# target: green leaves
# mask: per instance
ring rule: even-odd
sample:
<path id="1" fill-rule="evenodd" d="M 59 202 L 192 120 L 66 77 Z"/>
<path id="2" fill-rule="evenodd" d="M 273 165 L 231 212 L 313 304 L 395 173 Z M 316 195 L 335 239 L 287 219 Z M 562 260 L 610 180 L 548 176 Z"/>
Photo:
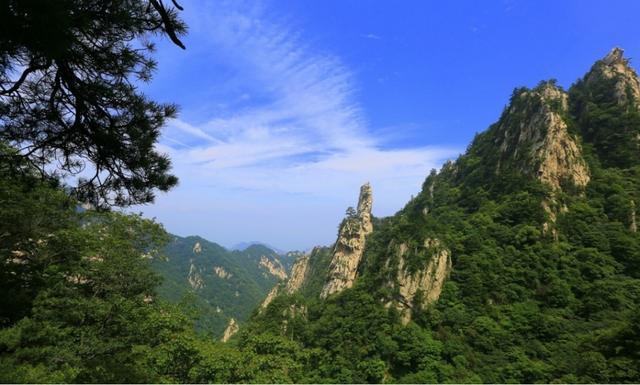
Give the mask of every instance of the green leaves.
<path id="1" fill-rule="evenodd" d="M 176 117 L 176 105 L 155 103 L 138 91 L 136 82 L 150 80 L 155 63 L 151 56 L 152 46 L 145 43 L 151 34 L 166 34 L 176 44 L 184 48 L 178 37 L 187 30 L 173 8 L 167 8 L 160 2 L 135 1 L 121 0 L 106 2 L 87 0 L 62 0 L 54 2 L 10 0 L 3 7 L 3 35 L 0 47 L 0 140 L 22 149 L 19 156 L 38 168 L 39 172 L 58 178 L 79 177 L 73 191 L 80 200 L 100 207 L 121 206 L 153 202 L 155 190 L 166 191 L 177 184 L 177 178 L 169 173 L 170 160 L 154 148 L 165 120 Z"/>

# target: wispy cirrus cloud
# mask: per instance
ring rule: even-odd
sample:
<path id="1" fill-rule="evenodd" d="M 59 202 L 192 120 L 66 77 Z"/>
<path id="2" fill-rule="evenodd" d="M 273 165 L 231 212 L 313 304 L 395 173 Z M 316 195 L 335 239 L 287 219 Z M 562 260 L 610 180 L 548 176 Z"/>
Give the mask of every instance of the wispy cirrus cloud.
<path id="1" fill-rule="evenodd" d="M 212 239 L 231 242 L 249 239 L 263 239 L 289 247 L 309 246 L 319 241 L 328 242 L 334 236 L 336 224 L 347 203 L 353 204 L 360 183 L 371 181 L 377 201 L 374 211 L 384 215 L 393 213 L 417 190 L 428 171 L 458 153 L 457 149 L 436 147 L 394 148 L 373 134 L 359 101 L 355 77 L 336 55 L 316 50 L 305 42 L 301 34 L 282 24 L 260 7 L 232 2 L 206 6 L 189 23 L 202 49 L 211 49 L 211 59 L 232 71 L 233 84 L 220 99 L 202 102 L 219 106 L 208 111 L 200 106 L 190 106 L 201 112 L 195 121 L 174 120 L 166 128 L 160 148 L 171 155 L 181 186 L 170 196 L 164 197 L 150 210 L 164 221 L 163 208 L 174 213 L 176 208 L 214 215 L 232 207 L 237 209 L 235 216 L 243 217 L 249 206 L 260 205 L 260 216 L 255 209 L 244 219 L 264 223 L 256 234 L 244 234 L 240 228 L 233 230 L 227 225 L 209 224 Z M 327 227 L 324 231 L 311 226 L 295 240 L 290 239 L 292 230 L 300 231 L 307 224 L 296 222 L 297 214 L 305 203 L 315 222 Z M 270 233 L 273 227 L 269 218 L 284 219 L 280 235 Z M 203 204 L 203 200 L 213 196 L 224 201 L 224 206 Z M 193 2 L 192 8 L 203 6 Z"/>

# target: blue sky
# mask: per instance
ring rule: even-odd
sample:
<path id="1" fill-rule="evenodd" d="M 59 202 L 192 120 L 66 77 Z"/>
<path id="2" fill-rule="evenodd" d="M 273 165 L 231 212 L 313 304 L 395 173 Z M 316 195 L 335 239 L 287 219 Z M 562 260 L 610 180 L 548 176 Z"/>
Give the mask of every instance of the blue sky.
<path id="1" fill-rule="evenodd" d="M 143 86 L 143 91 L 156 100 L 179 104 L 181 115 L 165 127 L 159 149 L 171 155 L 181 185 L 166 194 L 161 194 L 153 205 L 133 208 L 163 223 L 169 232 L 181 235 L 198 235 L 227 246 L 247 240 L 260 240 L 284 249 L 304 249 L 334 242 L 339 222 L 348 206 L 355 206 L 360 184 L 370 180 L 374 194 L 374 215 L 387 216 L 399 210 L 418 191 L 429 170 L 462 153 L 476 132 L 482 131 L 497 119 L 515 86 L 533 86 L 543 79 L 555 78 L 566 88 L 614 46 L 622 46 L 630 58 L 640 55 L 640 1 L 366 1 L 344 0 L 266 1 L 182 1 L 182 15 L 191 30 L 184 39 L 186 52 L 164 41 L 157 45 L 158 69 L 152 82 Z"/>

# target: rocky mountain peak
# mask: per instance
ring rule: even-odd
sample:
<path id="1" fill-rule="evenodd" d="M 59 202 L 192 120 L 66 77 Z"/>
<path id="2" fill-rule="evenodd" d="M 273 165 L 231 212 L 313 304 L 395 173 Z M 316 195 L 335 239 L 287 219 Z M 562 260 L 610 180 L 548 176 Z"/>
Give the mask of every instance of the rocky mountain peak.
<path id="1" fill-rule="evenodd" d="M 497 166 L 498 173 L 505 168 L 512 167 L 521 172 L 534 176 L 554 190 L 559 190 L 563 181 L 568 180 L 579 186 L 585 186 L 590 179 L 589 172 L 578 142 L 568 131 L 568 126 L 564 117 L 568 108 L 568 95 L 556 86 L 554 81 L 547 81 L 530 90 L 522 90 L 515 95 L 510 106 L 497 125 L 495 142 L 499 145 L 501 156 Z"/>
<path id="2" fill-rule="evenodd" d="M 624 59 L 624 51 L 623 49 L 618 47 L 614 47 L 602 60 L 602 62 L 606 65 L 613 65 L 623 63 L 621 64 L 626 64 L 626 59 Z"/>
<path id="3" fill-rule="evenodd" d="M 347 216 L 341 224 L 337 240 L 334 247 L 327 280 L 321 292 L 321 298 L 325 298 L 330 295 L 341 291 L 352 286 L 356 278 L 358 266 L 364 252 L 365 244 L 367 235 L 373 231 L 373 227 L 371 219 L 372 199 L 372 190 L 370 184 L 366 183 L 361 188 L 358 203 L 358 208 L 356 213 L 347 211 Z"/>
<path id="4" fill-rule="evenodd" d="M 613 81 L 615 90 L 614 93 L 617 103 L 624 105 L 633 102 L 636 108 L 640 108 L 640 82 L 637 74 L 629 64 L 629 59 L 624 57 L 624 50 L 617 47 L 611 50 L 604 58 L 596 62 L 585 77 L 585 82 L 587 86 L 591 86 L 602 81 Z"/>
<path id="5" fill-rule="evenodd" d="M 372 205 L 372 190 L 370 185 L 368 182 L 361 186 L 360 191 L 357 209 L 357 213 L 361 220 L 363 225 L 368 232 L 372 231 L 371 215 Z"/>

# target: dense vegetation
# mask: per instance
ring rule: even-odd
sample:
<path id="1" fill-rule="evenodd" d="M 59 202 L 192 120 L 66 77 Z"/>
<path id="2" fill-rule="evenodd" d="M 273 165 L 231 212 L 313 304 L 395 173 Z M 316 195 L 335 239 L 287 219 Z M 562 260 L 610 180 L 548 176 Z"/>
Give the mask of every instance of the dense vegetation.
<path id="1" fill-rule="evenodd" d="M 563 206 L 551 228 L 545 229 L 551 219 L 541 203 L 552 195 L 550 188 L 521 168 L 526 149 L 520 148 L 509 164 L 496 148 L 498 124 L 517 125 L 528 117 L 516 111 L 537 109 L 530 104 L 506 109 L 499 123 L 477 136 L 465 155 L 427 177 L 422 192 L 396 215 L 379 221 L 370 237 L 356 286 L 322 302 L 303 294 L 278 298 L 246 328 L 240 342 L 264 330 L 296 340 L 301 350 L 316 357 L 297 382 L 634 382 L 640 381 L 640 241 L 635 222 L 635 203 L 640 197 L 640 164 L 637 160 L 640 123 L 636 106 L 616 104 L 612 80 L 586 86 L 580 81 L 570 91 L 571 114 L 563 116 L 582 143 L 592 179 L 584 190 L 563 181 L 563 191 L 553 193 L 556 204 Z M 394 243 L 418 244 L 431 236 L 442 240 L 451 251 L 454 267 L 438 302 L 419 311 L 416 305 L 412 323 L 401 327 L 397 310 L 382 305 L 396 294 L 388 284 L 395 276 L 388 263 Z M 430 254 L 408 255 L 409 269 L 417 269 L 429 262 Z M 515 89 L 512 105 L 529 99 L 518 97 L 528 89 Z"/>
<path id="2" fill-rule="evenodd" d="M 228 345 L 196 330 L 220 329 L 222 322 L 213 315 L 213 303 L 243 317 L 275 280 L 248 272 L 265 249 L 251 248 L 241 258 L 203 240 L 171 237 L 156 222 L 114 211 L 80 209 L 87 202 L 100 209 L 153 201 L 154 191 L 171 188 L 177 181 L 169 172 L 169 160 L 153 150 L 161 125 L 176 112 L 174 106 L 157 104 L 138 92 L 134 82 L 149 79 L 154 66 L 148 34 L 166 34 L 178 47 L 184 27 L 175 11 L 158 0 L 105 2 L 85 0 L 19 1 L 0 4 L 0 289 L 0 382 L 262 382 L 640 382 L 640 241 L 636 221 L 636 206 L 640 199 L 640 112 L 633 88 L 617 89 L 618 78 L 584 78 L 570 88 L 568 110 L 554 105 L 581 146 L 591 175 L 586 188 L 562 180 L 562 189 L 554 192 L 532 174 L 537 160 L 523 156 L 532 152 L 514 141 L 508 158 L 496 148 L 500 126 L 525 127 L 529 116 L 521 111 L 537 110 L 539 101 L 522 96 L 531 90 L 518 88 L 498 123 L 476 137 L 466 154 L 426 178 L 422 192 L 394 217 L 375 220 L 355 286 L 325 300 L 318 298 L 330 259 L 330 248 L 318 248 L 310 256 L 308 280 L 295 295 L 280 295 L 264 310 L 255 309 L 251 320 Z M 438 301 L 428 306 L 413 305 L 412 321 L 403 326 L 399 311 L 384 304 L 398 296 L 391 244 L 419 245 L 427 238 L 438 238 L 451 252 L 453 267 Z M 193 258 L 208 264 L 222 261 L 236 279 L 216 280 L 189 301 L 184 279 Z M 416 271 L 428 264 L 432 252 L 408 254 L 408 270 Z M 87 167 L 94 175 L 69 186 L 62 183 Z M 227 293 L 244 287 L 238 303 Z M 203 251 L 195 257 L 193 241 L 202 242 Z M 543 207 L 552 200 L 555 215 Z"/>
<path id="3" fill-rule="evenodd" d="M 0 383 L 79 382 L 99 383 L 110 382 L 290 382 L 302 370 L 296 344 L 282 337 L 258 336 L 247 341 L 242 352 L 196 332 L 191 306 L 175 306 L 164 302 L 156 293 L 160 279 L 151 266 L 164 256 L 161 252 L 171 237 L 158 224 L 135 215 L 79 210 L 77 202 L 53 180 L 44 180 L 25 163 L 19 171 L 5 165 L 0 166 L 0 285 L 2 292 L 0 307 Z M 2 146 L 3 154 L 13 150 Z"/>
<path id="4" fill-rule="evenodd" d="M 187 28 L 178 16 L 179 4 L 173 0 L 174 7 L 166 7 L 161 0 L 115 0 L 107 1 L 85 0 L 5 0 L 0 5 L 0 140 L 22 150 L 6 160 L 26 161 L 42 174 L 57 177 L 76 178 L 73 188 L 74 194 L 97 206 L 124 205 L 152 202 L 156 190 L 166 191 L 177 183 L 177 178 L 169 173 L 170 160 L 154 148 L 164 122 L 176 115 L 177 106 L 150 101 L 136 86 L 141 81 L 149 81 L 156 64 L 151 54 L 155 48 L 150 35 L 167 35 L 177 46 L 184 47 L 179 37 Z"/>
<path id="5" fill-rule="evenodd" d="M 186 28 L 178 16 L 178 1 L 144 0 L 101 1 L 89 0 L 11 0 L 0 3 L 0 288 L 0 382 L 90 382 L 203 382 L 288 381 L 289 360 L 276 354 L 281 348 L 291 352 L 291 343 L 277 339 L 255 339 L 243 353 L 196 334 L 189 306 L 179 308 L 163 302 L 156 292 L 160 279 L 151 267 L 170 238 L 158 224 L 135 215 L 106 211 L 110 207 L 153 202 L 156 190 L 166 191 L 177 183 L 177 178 L 169 173 L 169 159 L 154 148 L 165 120 L 176 115 L 176 107 L 151 101 L 137 89 L 138 82 L 150 80 L 154 68 L 152 35 L 165 35 L 177 46 L 185 48 L 179 37 Z M 103 211 L 81 210 L 87 202 Z"/>
<path id="6" fill-rule="evenodd" d="M 263 245 L 252 245 L 243 250 L 230 251 L 217 244 L 196 236 L 186 237 L 171 236 L 171 240 L 163 250 L 167 259 L 155 259 L 152 263 L 152 268 L 164 279 L 157 290 L 160 297 L 174 303 L 179 303 L 196 313 L 198 330 L 211 335 L 217 338 L 221 337 L 229 319 L 233 318 L 241 323 L 245 321 L 280 278 L 273 275 L 264 267 L 259 264 L 262 257 L 267 258 L 277 266 L 287 267 L 293 258 L 284 255 L 280 255 Z M 198 280 L 196 288 L 192 285 L 194 278 Z M 195 245 L 199 245 L 198 251 L 194 252 Z M 220 275 L 213 269 L 217 268 Z"/>

